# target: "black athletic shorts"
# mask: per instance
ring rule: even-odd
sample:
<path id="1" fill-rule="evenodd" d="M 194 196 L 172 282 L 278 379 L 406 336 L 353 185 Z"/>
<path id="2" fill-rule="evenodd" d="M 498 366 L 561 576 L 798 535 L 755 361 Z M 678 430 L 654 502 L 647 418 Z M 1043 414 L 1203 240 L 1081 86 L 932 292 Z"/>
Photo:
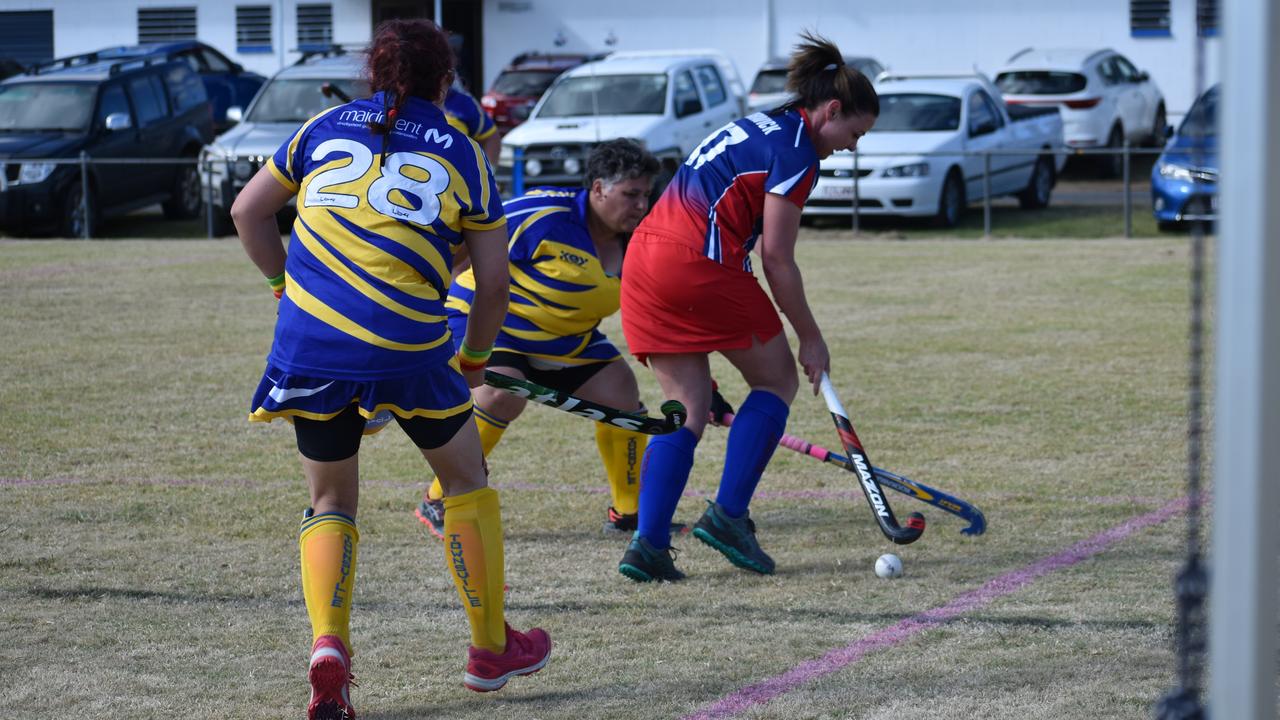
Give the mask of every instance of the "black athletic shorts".
<path id="1" fill-rule="evenodd" d="M 353 403 L 335 417 L 323 421 L 297 417 L 293 418 L 298 449 L 305 458 L 320 462 L 333 462 L 348 459 L 358 452 L 367 419 L 357 411 L 358 405 Z M 392 413 L 395 419 L 418 448 L 426 450 L 435 449 L 447 443 L 471 418 L 472 412 L 468 410 L 443 419 L 420 417 L 406 419 Z"/>
<path id="2" fill-rule="evenodd" d="M 527 355 L 504 351 L 494 351 L 486 366 L 501 374 L 503 367 L 517 369 L 529 380 L 540 385 L 567 393 L 574 393 L 588 381 L 613 361 L 598 362 L 555 369 L 541 369 L 533 367 Z"/>

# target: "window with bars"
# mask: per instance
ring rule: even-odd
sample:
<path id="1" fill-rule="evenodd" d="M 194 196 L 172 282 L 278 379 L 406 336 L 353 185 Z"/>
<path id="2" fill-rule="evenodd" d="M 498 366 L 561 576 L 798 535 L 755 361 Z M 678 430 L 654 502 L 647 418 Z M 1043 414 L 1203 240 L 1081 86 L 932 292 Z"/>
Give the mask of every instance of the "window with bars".
<path id="1" fill-rule="evenodd" d="M 1130 0 L 1130 25 L 1132 37 L 1171 37 L 1171 19 L 1170 0 Z"/>
<path id="2" fill-rule="evenodd" d="M 322 4 L 297 4 L 297 30 L 298 50 L 303 51 L 310 51 L 323 50 L 332 46 L 332 5 L 328 3 Z"/>
<path id="3" fill-rule="evenodd" d="M 196 7 L 145 8 L 137 8 L 137 31 L 139 44 L 148 43 L 193 40 L 197 37 Z"/>
<path id="4" fill-rule="evenodd" d="M 1197 30 L 1201 37 L 1216 37 L 1219 33 L 1218 21 L 1219 17 L 1219 0 L 1197 0 L 1196 9 Z"/>
<path id="5" fill-rule="evenodd" d="M 272 7 L 268 5 L 257 5 L 253 6 L 236 6 L 236 30 L 237 52 L 242 53 L 270 53 L 272 49 Z"/>

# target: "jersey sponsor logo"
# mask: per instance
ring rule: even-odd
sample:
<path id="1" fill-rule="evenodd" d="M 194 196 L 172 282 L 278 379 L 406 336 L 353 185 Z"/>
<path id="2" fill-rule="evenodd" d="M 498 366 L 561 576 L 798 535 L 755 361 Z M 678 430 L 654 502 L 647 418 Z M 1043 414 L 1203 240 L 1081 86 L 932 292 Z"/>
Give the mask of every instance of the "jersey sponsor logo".
<path id="1" fill-rule="evenodd" d="M 385 120 L 384 112 L 380 111 L 355 109 L 349 109 L 343 111 L 339 116 L 339 121 L 343 121 L 350 122 L 362 125 L 372 122 L 382 124 Z"/>
<path id="2" fill-rule="evenodd" d="M 584 257 L 562 250 L 560 253 L 560 258 L 565 261 L 572 263 L 580 267 L 586 266 L 589 261 Z"/>
<path id="3" fill-rule="evenodd" d="M 316 394 L 324 390 L 332 385 L 332 381 L 322 386 L 315 388 L 281 388 L 277 386 L 272 388 L 267 395 L 277 403 L 283 403 L 291 399 L 301 397 L 308 397 Z"/>
<path id="4" fill-rule="evenodd" d="M 452 146 L 453 138 L 447 133 L 441 133 L 435 128 L 428 128 L 423 135 L 423 141 L 433 142 L 442 146 L 447 149 Z"/>

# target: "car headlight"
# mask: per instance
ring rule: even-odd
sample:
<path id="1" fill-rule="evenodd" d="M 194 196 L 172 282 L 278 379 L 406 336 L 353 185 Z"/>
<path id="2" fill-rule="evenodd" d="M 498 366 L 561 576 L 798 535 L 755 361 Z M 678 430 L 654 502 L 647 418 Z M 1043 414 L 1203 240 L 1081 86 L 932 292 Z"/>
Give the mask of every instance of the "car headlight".
<path id="1" fill-rule="evenodd" d="M 530 159 L 525 164 L 525 173 L 531 177 L 540 175 L 543 169 L 541 161 L 537 159 Z"/>
<path id="2" fill-rule="evenodd" d="M 19 173 L 18 183 L 27 184 L 42 182 L 47 179 L 56 167 L 54 163 L 38 163 L 21 163 Z"/>
<path id="3" fill-rule="evenodd" d="M 883 177 L 890 178 L 923 177 L 929 175 L 929 164 L 922 162 L 905 165 L 890 167 L 885 169 L 882 174 Z"/>
<path id="4" fill-rule="evenodd" d="M 514 147 L 510 145 L 504 144 L 500 146 L 499 160 L 499 165 L 510 166 L 514 163 Z"/>
<path id="5" fill-rule="evenodd" d="M 1190 169 L 1186 167 L 1172 163 L 1162 163 L 1159 167 L 1159 174 L 1164 178 L 1172 180 L 1179 180 L 1189 182 L 1193 179 Z"/>
<path id="6" fill-rule="evenodd" d="M 582 163 L 580 159 L 576 158 L 568 158 L 564 161 L 563 165 L 565 173 L 572 175 L 575 175 L 581 172 L 582 168 Z"/>

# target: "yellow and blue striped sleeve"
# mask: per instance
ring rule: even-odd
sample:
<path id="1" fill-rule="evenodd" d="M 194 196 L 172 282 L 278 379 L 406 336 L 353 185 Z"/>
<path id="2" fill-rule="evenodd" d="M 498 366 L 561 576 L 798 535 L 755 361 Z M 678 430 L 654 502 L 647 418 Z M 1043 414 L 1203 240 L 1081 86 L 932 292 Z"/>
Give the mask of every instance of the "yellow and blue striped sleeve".
<path id="1" fill-rule="evenodd" d="M 505 227 L 506 221 L 502 201 L 491 167 L 481 148 L 474 141 L 469 141 L 475 169 L 475 183 L 470 186 L 480 190 L 471 195 L 471 206 L 464 210 L 461 220 L 461 225 L 464 230 L 487 230 Z"/>

